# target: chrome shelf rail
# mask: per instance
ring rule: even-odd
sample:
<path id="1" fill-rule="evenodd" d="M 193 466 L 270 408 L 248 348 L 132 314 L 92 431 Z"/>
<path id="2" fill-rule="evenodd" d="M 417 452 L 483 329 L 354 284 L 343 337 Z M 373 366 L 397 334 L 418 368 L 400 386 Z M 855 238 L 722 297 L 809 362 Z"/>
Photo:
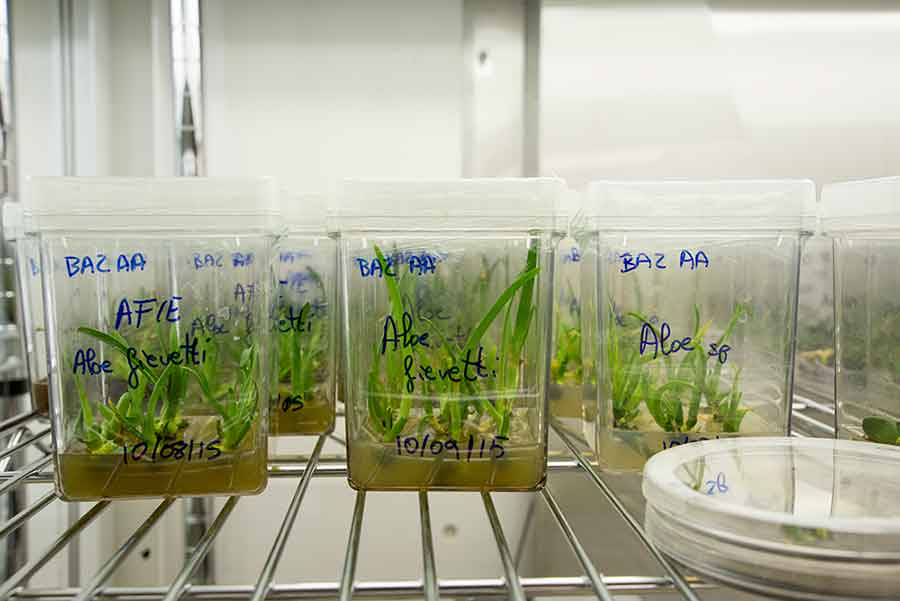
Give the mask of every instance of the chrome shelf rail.
<path id="1" fill-rule="evenodd" d="M 0 586 L 0 599 L 21 599 L 54 601 L 63 599 L 133 601 L 306 599 L 319 598 L 423 598 L 429 601 L 455 597 L 506 597 L 517 601 L 539 596 L 568 596 L 612 601 L 612 594 L 628 592 L 674 592 L 687 601 L 697 601 L 703 591 L 714 587 L 682 572 L 649 542 L 639 521 L 632 516 L 595 467 L 564 429 L 553 427 L 555 434 L 562 440 L 567 457 L 553 456 L 548 463 L 551 472 L 581 473 L 594 484 L 638 538 L 666 576 L 604 577 L 600 566 L 595 565 L 554 495 L 552 484 L 538 493 L 584 573 L 580 576 L 525 577 L 518 572 L 491 493 L 480 494 L 503 569 L 502 577 L 441 579 L 435 556 L 428 492 L 418 492 L 423 573 L 421 579 L 388 581 L 357 579 L 357 567 L 367 493 L 357 491 L 340 581 L 273 583 L 275 573 L 314 478 L 346 477 L 346 459 L 337 455 L 322 455 L 327 440 L 345 445 L 339 436 L 319 436 L 311 453 L 269 463 L 270 477 L 297 478 L 297 484 L 255 585 L 190 585 L 190 576 L 202 562 L 241 497 L 230 496 L 170 586 L 125 587 L 108 585 L 109 579 L 174 503 L 174 499 L 162 499 L 157 507 L 107 559 L 83 587 L 31 588 L 27 581 L 75 539 L 79 533 L 112 504 L 108 500 L 97 503 Z M 46 471 L 52 459 L 37 444 L 50 433 L 43 418 L 31 412 L 0 423 L 0 436 L 9 439 L 0 443 L 0 459 L 29 448 L 43 454 L 18 471 L 0 472 L 0 491 L 9 491 L 21 486 L 54 481 L 52 472 Z M 0 537 L 8 535 L 33 518 L 57 499 L 53 492 L 48 492 L 0 526 Z M 827 431 L 818 424 L 808 425 L 820 435 Z M 245 498 L 242 503 L 253 503 L 253 498 Z"/>

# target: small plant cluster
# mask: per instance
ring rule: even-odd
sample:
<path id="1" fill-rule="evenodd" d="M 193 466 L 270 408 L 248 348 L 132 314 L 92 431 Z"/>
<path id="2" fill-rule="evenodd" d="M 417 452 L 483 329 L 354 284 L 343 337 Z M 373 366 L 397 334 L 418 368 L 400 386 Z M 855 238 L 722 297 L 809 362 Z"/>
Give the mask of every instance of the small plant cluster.
<path id="1" fill-rule="evenodd" d="M 202 337 L 196 339 L 207 359 L 197 368 L 170 362 L 164 367 L 151 367 L 136 356 L 134 346 L 117 331 L 106 332 L 83 326 L 77 331 L 98 341 L 113 351 L 111 381 L 121 383 L 127 388 L 116 401 L 105 399 L 96 403 L 92 402 L 79 375 L 74 376 L 81 407 L 80 419 L 76 427 L 78 437 L 91 454 L 105 454 L 119 452 L 123 447 L 143 442 L 151 449 L 159 442 L 178 440 L 190 424 L 183 412 L 186 403 L 192 395 L 191 382 L 195 383 L 201 397 L 218 415 L 216 433 L 224 452 L 238 449 L 258 415 L 258 388 L 256 382 L 259 354 L 255 344 L 240 350 L 237 360 L 238 368 L 233 380 L 224 379 L 219 372 L 222 349 L 215 340 Z M 166 354 L 178 348 L 179 340 L 177 329 L 172 325 L 167 331 L 161 326 L 157 330 L 158 343 Z"/>
<path id="2" fill-rule="evenodd" d="M 276 339 L 278 376 L 273 397 L 278 398 L 283 389 L 287 388 L 287 395 L 281 395 L 288 401 L 283 401 L 281 409 L 290 410 L 294 404 L 304 405 L 312 401 L 316 386 L 324 379 L 328 338 L 326 330 L 326 321 L 319 315 L 312 302 L 307 301 L 302 306 L 297 316 L 293 318 L 289 315 L 290 305 L 282 302 L 276 323 L 297 323 L 296 327 L 284 328 L 288 331 L 277 330 Z M 306 267 L 307 272 L 321 298 L 326 298 L 324 283 L 319 273 L 310 267 Z"/>
<path id="3" fill-rule="evenodd" d="M 867 440 L 873 442 L 900 446 L 900 422 L 890 419 L 878 416 L 870 416 L 863 419 L 862 424 L 863 431 Z"/>
<path id="4" fill-rule="evenodd" d="M 710 355 L 702 343 L 711 323 L 701 321 L 699 306 L 694 308 L 694 325 L 692 335 L 680 343 L 691 350 L 679 354 L 641 354 L 641 329 L 650 327 L 657 340 L 663 339 L 655 325 L 645 316 L 635 311 L 619 316 L 610 302 L 605 343 L 607 373 L 613 406 L 614 428 L 636 429 L 636 421 L 645 409 L 662 431 L 679 433 L 695 431 L 703 427 L 700 423 L 701 409 L 705 409 L 710 421 L 728 433 L 737 433 L 748 410 L 741 405 L 742 395 L 740 384 L 741 368 L 736 369 L 730 385 L 723 387 L 723 363 Z M 713 347 L 720 348 L 727 343 L 737 323 L 749 311 L 743 304 L 737 304 L 725 329 Z M 711 431 L 710 424 L 705 424 L 705 430 Z"/>
<path id="5" fill-rule="evenodd" d="M 514 399 L 506 394 L 520 389 L 525 371 L 524 349 L 536 311 L 534 299 L 535 279 L 540 270 L 538 263 L 539 249 L 537 243 L 531 243 L 523 269 L 496 299 L 490 300 L 490 283 L 499 263 L 488 264 L 484 257 L 481 273 L 472 281 L 465 281 L 457 271 L 446 277 L 437 273 L 427 276 L 427 281 L 409 272 L 385 278 L 390 311 L 383 318 L 386 336 L 373 347 L 367 389 L 369 425 L 383 441 L 390 442 L 410 429 L 431 430 L 432 438 L 460 440 L 475 427 L 492 430 L 497 437 L 509 437 Z M 387 343 L 388 322 L 402 330 L 404 339 L 413 341 L 401 352 L 393 352 Z M 431 298 L 452 302 L 454 292 L 459 297 L 452 320 Z M 388 272 L 388 261 L 380 248 L 375 246 L 376 257 L 384 272 Z M 499 338 L 488 334 L 499 318 L 501 325 Z M 497 358 L 497 363 L 489 369 L 482 360 Z M 419 420 L 412 419 L 413 406 L 418 405 Z M 417 369 L 421 377 L 414 381 L 409 377 Z M 417 286 L 428 286 L 432 290 L 424 294 Z M 467 332 L 461 324 L 474 324 Z"/>
<path id="6" fill-rule="evenodd" d="M 556 325 L 554 354 L 551 360 L 551 378 L 554 383 L 562 385 L 581 385 L 583 375 L 582 340 L 580 318 L 580 309 L 575 295 L 569 285 L 568 296 L 572 301 L 558 309 L 555 318 Z"/>

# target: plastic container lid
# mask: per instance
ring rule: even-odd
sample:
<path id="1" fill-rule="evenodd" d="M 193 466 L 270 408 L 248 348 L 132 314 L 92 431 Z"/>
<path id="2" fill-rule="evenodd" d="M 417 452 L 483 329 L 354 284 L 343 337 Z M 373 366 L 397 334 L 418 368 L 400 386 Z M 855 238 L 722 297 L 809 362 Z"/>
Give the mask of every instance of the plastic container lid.
<path id="1" fill-rule="evenodd" d="M 658 181 L 595 181 L 588 186 L 585 202 L 585 213 L 593 222 L 594 229 L 609 230 L 753 230 L 813 232 L 816 227 L 816 207 L 815 186 L 811 180 L 723 180 L 691 181 L 662 180 Z"/>
<path id="2" fill-rule="evenodd" d="M 285 189 L 280 189 L 279 194 L 280 216 L 282 229 L 291 232 L 308 233 L 313 234 L 317 233 L 324 234 L 328 229 L 328 212 L 331 207 L 333 195 L 327 192 L 308 192 L 300 193 Z"/>
<path id="3" fill-rule="evenodd" d="M 217 177 L 209 178 L 189 177 L 143 178 L 109 177 L 37 177 L 26 180 L 24 199 L 25 221 L 29 231 L 46 232 L 137 231 L 153 231 L 254 232 L 271 230 L 276 223 L 277 211 L 274 184 L 271 178 Z"/>
<path id="4" fill-rule="evenodd" d="M 560 198 L 566 189 L 562 180 L 551 178 L 485 178 L 430 181 L 401 181 L 349 180 L 342 184 L 332 219 L 333 226 L 342 231 L 438 230 L 490 231 L 519 231 L 565 229 L 565 220 L 560 214 Z"/>
<path id="5" fill-rule="evenodd" d="M 821 223 L 823 234 L 859 231 L 887 231 L 900 229 L 900 177 L 887 177 L 883 178 L 829 184 L 823 187 L 821 201 Z"/>
<path id="6" fill-rule="evenodd" d="M 17 240 L 24 235 L 25 225 L 23 209 L 21 203 L 7 199 L 3 202 L 2 209 L 2 221 L 3 233 L 5 240 L 12 242 Z"/>
<path id="7" fill-rule="evenodd" d="M 655 455 L 644 467 L 643 491 L 647 501 L 645 528 L 650 539 L 664 552 L 696 572 L 739 587 L 784 598 L 805 599 L 900 599 L 900 447 L 844 440 L 797 438 L 733 438 L 690 443 Z"/>

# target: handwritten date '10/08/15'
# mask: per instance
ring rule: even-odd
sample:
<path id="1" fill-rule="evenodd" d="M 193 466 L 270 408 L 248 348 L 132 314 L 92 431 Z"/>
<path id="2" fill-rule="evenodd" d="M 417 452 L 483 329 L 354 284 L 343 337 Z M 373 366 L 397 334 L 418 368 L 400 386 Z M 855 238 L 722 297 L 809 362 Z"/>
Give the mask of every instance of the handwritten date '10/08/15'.
<path id="1" fill-rule="evenodd" d="M 465 443 L 461 445 L 459 441 L 453 439 L 443 440 L 432 438 L 430 434 L 426 434 L 421 440 L 414 436 L 396 438 L 397 454 L 401 456 L 437 457 L 443 455 L 450 459 L 469 462 L 473 459 L 502 459 L 505 455 L 505 450 L 502 443 L 510 439 L 504 436 L 494 436 L 490 440 L 482 438 L 479 444 L 474 435 L 470 435 Z"/>
<path id="2" fill-rule="evenodd" d="M 189 462 L 203 460 L 211 461 L 217 459 L 223 452 L 216 446 L 222 443 L 220 439 L 211 440 L 207 442 L 201 441 L 197 442 L 193 440 L 187 441 L 182 440 L 165 442 L 158 439 L 152 447 L 146 442 L 140 442 L 130 447 L 123 445 L 122 449 L 124 464 L 128 466 L 129 462 L 147 461 L 156 462 L 160 460 L 169 461 L 178 461 L 185 460 Z"/>

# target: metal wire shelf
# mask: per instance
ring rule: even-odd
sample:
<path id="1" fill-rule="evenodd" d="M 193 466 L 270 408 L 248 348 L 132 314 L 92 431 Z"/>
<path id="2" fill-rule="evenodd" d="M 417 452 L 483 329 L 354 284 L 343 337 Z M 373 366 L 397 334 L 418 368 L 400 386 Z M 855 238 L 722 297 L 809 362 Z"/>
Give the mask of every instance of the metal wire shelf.
<path id="1" fill-rule="evenodd" d="M 659 592 L 677 593 L 683 600 L 698 601 L 698 593 L 714 586 L 684 573 L 657 550 L 644 533 L 643 528 L 566 431 L 553 426 L 569 457 L 553 457 L 549 462 L 550 472 L 580 472 L 598 488 L 662 570 L 663 576 L 604 576 L 599 566 L 595 566 L 548 485 L 537 495 L 542 499 L 580 565 L 583 576 L 525 577 L 519 574 L 491 493 L 480 494 L 504 571 L 501 578 L 439 579 L 433 542 L 428 492 L 418 492 L 423 573 L 421 579 L 388 581 L 362 580 L 355 577 L 366 504 L 366 492 L 357 492 L 340 581 L 273 584 L 273 578 L 313 478 L 346 477 L 347 463 L 340 457 L 322 455 L 327 436 L 319 437 L 311 454 L 270 462 L 270 478 L 297 478 L 297 484 L 257 581 L 251 585 L 199 585 L 189 583 L 192 575 L 202 563 L 241 497 L 229 496 L 170 586 L 114 587 L 106 583 L 175 501 L 165 498 L 104 563 L 84 587 L 28 588 L 28 580 L 69 545 L 79 533 L 112 505 L 110 501 L 98 501 L 45 548 L 31 558 L 0 586 L 0 599 L 79 600 L 102 599 L 132 601 L 195 599 L 202 600 L 261 599 L 362 598 L 504 598 L 520 601 L 537 596 L 577 596 L 612 601 L 612 593 Z M 34 412 L 20 415 L 0 423 L 0 439 L 7 438 L 5 446 L 0 452 L 0 495 L 23 485 L 53 482 L 50 450 L 43 443 L 50 433 L 43 418 Z M 0 525 L 0 537 L 9 535 L 52 503 L 57 496 L 50 491 Z M 17 470 L 6 471 L 12 455 L 30 446 L 42 449 L 41 457 Z M 818 423 L 811 434 L 827 425 Z M 252 503 L 252 497 L 241 502 Z"/>

